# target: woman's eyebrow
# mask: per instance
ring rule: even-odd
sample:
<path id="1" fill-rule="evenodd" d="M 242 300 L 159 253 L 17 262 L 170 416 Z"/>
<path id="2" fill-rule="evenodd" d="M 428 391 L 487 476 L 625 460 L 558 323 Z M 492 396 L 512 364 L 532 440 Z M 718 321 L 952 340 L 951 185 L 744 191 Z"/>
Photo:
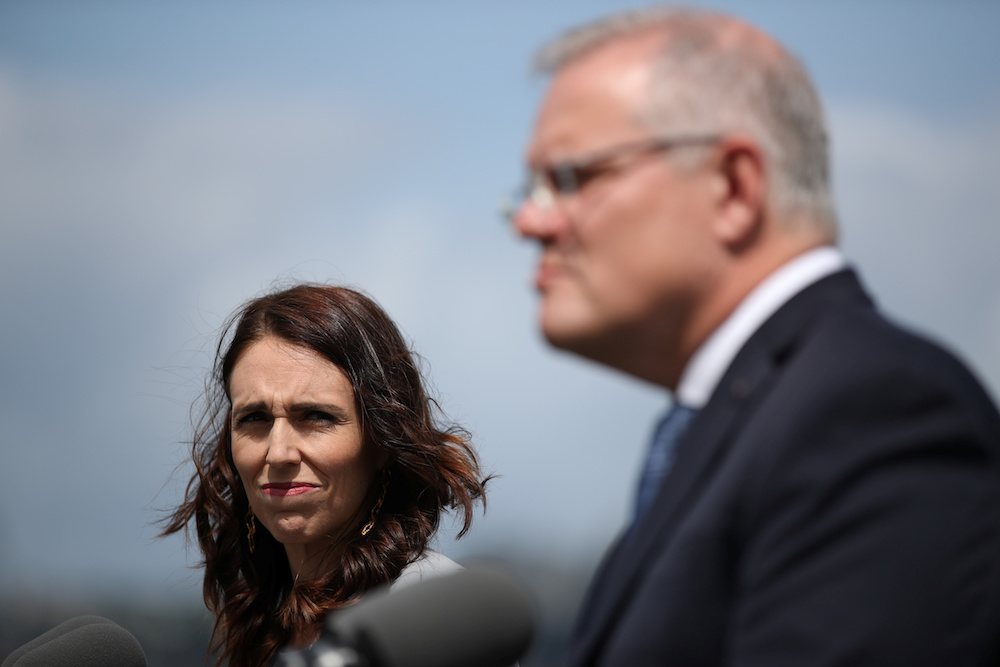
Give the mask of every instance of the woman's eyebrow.
<path id="1" fill-rule="evenodd" d="M 296 403 L 291 406 L 291 410 L 295 412 L 321 411 L 330 413 L 340 418 L 346 418 L 349 414 L 349 410 L 340 405 L 333 403 L 311 402 Z"/>
<path id="2" fill-rule="evenodd" d="M 266 404 L 262 401 L 258 401 L 238 406 L 234 405 L 232 409 L 232 413 L 234 417 L 257 411 L 266 409 Z"/>

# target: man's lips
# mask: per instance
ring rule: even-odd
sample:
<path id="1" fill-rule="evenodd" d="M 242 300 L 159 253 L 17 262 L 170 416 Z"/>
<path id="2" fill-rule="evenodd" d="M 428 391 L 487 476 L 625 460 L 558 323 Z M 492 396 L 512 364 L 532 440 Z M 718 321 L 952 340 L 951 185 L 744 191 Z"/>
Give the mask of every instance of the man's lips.
<path id="1" fill-rule="evenodd" d="M 536 289 L 543 290 L 551 283 L 558 278 L 561 274 L 565 273 L 565 267 L 562 263 L 558 263 L 551 261 L 542 261 L 538 266 L 535 276 L 535 285 Z"/>
<path id="2" fill-rule="evenodd" d="M 278 496 L 293 496 L 302 494 L 308 492 L 316 487 L 316 485 L 302 482 L 289 482 L 285 483 L 269 483 L 261 485 L 262 491 L 265 495 Z"/>

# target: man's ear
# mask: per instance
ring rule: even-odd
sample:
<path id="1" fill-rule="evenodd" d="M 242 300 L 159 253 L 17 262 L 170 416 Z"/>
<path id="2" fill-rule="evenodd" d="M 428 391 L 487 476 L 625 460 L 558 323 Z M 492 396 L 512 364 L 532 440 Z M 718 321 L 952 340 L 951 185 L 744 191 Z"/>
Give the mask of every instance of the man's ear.
<path id="1" fill-rule="evenodd" d="M 738 137 L 721 140 L 715 165 L 717 182 L 716 214 L 714 218 L 713 231 L 719 243 L 737 252 L 751 243 L 762 230 L 767 196 L 767 175 L 762 151 L 756 142 Z"/>

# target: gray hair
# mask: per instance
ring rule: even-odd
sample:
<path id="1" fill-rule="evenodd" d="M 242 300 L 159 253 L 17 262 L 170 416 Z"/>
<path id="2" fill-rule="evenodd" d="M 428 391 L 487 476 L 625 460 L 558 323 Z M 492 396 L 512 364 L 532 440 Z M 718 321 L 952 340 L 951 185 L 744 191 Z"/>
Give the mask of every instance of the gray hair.
<path id="1" fill-rule="evenodd" d="M 642 120 L 656 132 L 745 133 L 760 144 L 771 172 L 769 195 L 778 211 L 789 220 L 819 228 L 830 240 L 836 238 L 837 226 L 830 188 L 828 137 L 822 104 L 806 70 L 797 59 L 769 36 L 736 19 L 704 11 L 666 7 L 654 7 L 608 17 L 569 32 L 545 46 L 537 55 L 536 66 L 541 73 L 553 74 L 573 60 L 616 39 L 648 32 L 661 32 L 665 37 L 663 49 L 653 63 L 653 84 Z"/>

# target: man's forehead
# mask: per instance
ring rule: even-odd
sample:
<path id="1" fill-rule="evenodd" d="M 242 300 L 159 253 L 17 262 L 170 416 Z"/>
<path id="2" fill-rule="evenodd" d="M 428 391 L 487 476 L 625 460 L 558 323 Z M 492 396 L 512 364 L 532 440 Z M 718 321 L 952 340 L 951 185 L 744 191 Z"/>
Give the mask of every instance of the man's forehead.
<path id="1" fill-rule="evenodd" d="M 539 71 L 553 73 L 575 62 L 584 60 L 595 54 L 604 54 L 629 51 L 652 54 L 663 48 L 667 39 L 675 32 L 669 24 L 664 22 L 620 28 L 603 29 L 599 27 L 591 30 L 583 28 L 568 32 L 558 39 L 553 41 L 540 51 L 536 61 Z"/>
<path id="2" fill-rule="evenodd" d="M 556 151 L 580 151 L 593 141 L 598 146 L 607 141 L 629 138 L 645 130 L 640 123 L 641 105 L 648 97 L 654 53 L 648 42 L 639 45 L 620 38 L 582 54 L 555 72 L 538 113 L 531 153 Z M 550 159 L 550 155 L 536 157 L 541 160 Z"/>
<path id="3" fill-rule="evenodd" d="M 663 50 L 667 38 L 662 30 L 644 30 L 637 32 L 618 36 L 596 45 L 574 57 L 553 73 L 553 83 L 559 79 L 587 78 L 596 74 L 627 77 L 633 72 L 644 72 L 648 71 L 659 53 Z"/>

